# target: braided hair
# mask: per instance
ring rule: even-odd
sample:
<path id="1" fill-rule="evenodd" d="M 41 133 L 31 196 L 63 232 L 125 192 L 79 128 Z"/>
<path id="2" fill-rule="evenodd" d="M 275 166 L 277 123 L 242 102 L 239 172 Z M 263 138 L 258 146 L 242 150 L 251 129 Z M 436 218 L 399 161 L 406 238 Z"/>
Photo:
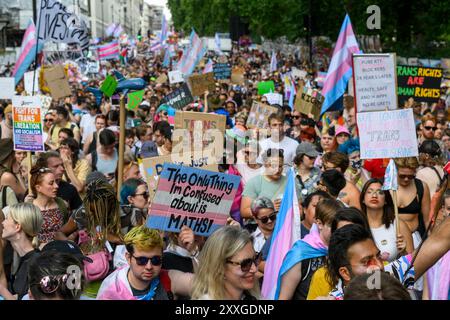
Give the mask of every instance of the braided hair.
<path id="1" fill-rule="evenodd" d="M 120 212 L 119 214 L 120 206 L 113 188 L 110 184 L 100 179 L 96 179 L 88 184 L 87 188 L 86 195 L 83 201 L 83 205 L 85 210 L 87 223 L 87 231 L 90 236 L 97 234 L 96 226 L 101 226 L 101 240 L 99 245 L 103 248 L 108 233 L 118 236 L 122 239 L 121 230 Z"/>

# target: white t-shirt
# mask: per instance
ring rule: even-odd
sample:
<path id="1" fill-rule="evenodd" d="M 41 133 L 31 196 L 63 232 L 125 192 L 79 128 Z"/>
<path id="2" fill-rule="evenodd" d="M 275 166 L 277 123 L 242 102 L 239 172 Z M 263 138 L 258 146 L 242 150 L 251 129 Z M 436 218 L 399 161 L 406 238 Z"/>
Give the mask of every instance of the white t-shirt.
<path id="1" fill-rule="evenodd" d="M 94 132 L 96 131 L 95 125 L 95 121 L 96 115 L 92 116 L 92 115 L 88 113 L 89 114 L 84 114 L 81 118 L 80 124 L 80 128 L 83 128 L 82 143 L 84 143 L 89 136 L 90 135 Z"/>
<path id="2" fill-rule="evenodd" d="M 262 154 L 267 150 L 273 148 L 278 149 L 282 149 L 284 153 L 284 164 L 287 165 L 292 166 L 296 154 L 296 150 L 299 143 L 295 140 L 286 136 L 279 142 L 274 142 L 270 137 L 260 142 L 260 146 L 262 151 L 258 159 L 262 165 Z"/>
<path id="3" fill-rule="evenodd" d="M 379 250 L 380 250 L 384 260 L 391 262 L 397 259 L 398 252 L 396 244 L 397 237 L 396 236 L 396 226 L 395 221 L 390 224 L 389 228 L 386 228 L 384 224 L 378 228 L 371 228 L 372 234 Z"/>
<path id="4" fill-rule="evenodd" d="M 250 179 L 256 176 L 262 175 L 264 172 L 264 166 L 259 167 L 261 168 L 256 169 L 250 168 L 247 164 L 243 163 L 244 164 L 236 164 L 235 166 L 237 170 L 238 170 L 242 177 L 242 181 L 244 186 Z"/>

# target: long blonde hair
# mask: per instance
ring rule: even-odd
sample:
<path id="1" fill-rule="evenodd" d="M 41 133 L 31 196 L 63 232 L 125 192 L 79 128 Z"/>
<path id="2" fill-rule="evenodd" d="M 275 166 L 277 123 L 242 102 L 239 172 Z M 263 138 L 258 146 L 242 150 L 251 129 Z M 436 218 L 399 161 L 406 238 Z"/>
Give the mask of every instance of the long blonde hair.
<path id="1" fill-rule="evenodd" d="M 248 231 L 244 230 L 234 226 L 225 226 L 214 232 L 207 240 L 199 256 L 199 266 L 195 273 L 191 298 L 198 299 L 207 294 L 211 299 L 220 300 L 226 299 L 225 284 L 225 273 L 226 261 L 244 248 L 248 243 L 252 243 L 252 238 Z M 260 298 L 259 284 L 255 276 L 255 285 L 249 292 L 253 297 Z"/>
<path id="2" fill-rule="evenodd" d="M 37 248 L 39 246 L 39 242 L 37 236 L 41 230 L 43 222 L 43 218 L 40 209 L 32 203 L 18 203 L 10 206 L 9 214 L 16 223 L 20 224 L 23 231 L 26 235 L 32 242 L 33 247 Z"/>

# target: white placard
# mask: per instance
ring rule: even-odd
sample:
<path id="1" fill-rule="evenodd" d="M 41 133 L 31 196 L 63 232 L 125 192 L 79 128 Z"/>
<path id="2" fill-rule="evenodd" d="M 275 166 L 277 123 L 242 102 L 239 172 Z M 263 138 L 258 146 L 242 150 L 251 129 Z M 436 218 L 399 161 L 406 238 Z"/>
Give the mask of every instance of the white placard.
<path id="1" fill-rule="evenodd" d="M 0 99 L 12 99 L 12 98 L 15 94 L 15 78 L 11 77 L 2 77 L 4 78 L 0 78 Z"/>
<path id="2" fill-rule="evenodd" d="M 33 87 L 33 77 L 34 71 L 26 72 L 24 75 L 24 86 L 25 90 L 29 95 L 33 95 L 39 92 L 39 70 L 36 70 L 35 78 L 34 93 L 32 93 Z"/>
<path id="3" fill-rule="evenodd" d="M 302 79 L 305 79 L 307 75 L 307 72 L 303 70 L 301 70 L 297 68 L 293 67 L 291 71 L 291 74 L 295 77 Z"/>
<path id="4" fill-rule="evenodd" d="M 396 91 L 396 79 L 395 54 L 359 54 L 353 56 L 354 71 L 355 91 L 355 99 L 358 112 L 379 111 L 394 110 L 398 109 L 398 103 Z"/>
<path id="5" fill-rule="evenodd" d="M 169 75 L 169 80 L 170 84 L 178 83 L 183 82 L 184 82 L 183 76 L 182 72 L 178 70 L 173 70 L 175 71 L 170 71 L 168 75 Z"/>
<path id="6" fill-rule="evenodd" d="M 270 105 L 277 104 L 281 106 L 283 106 L 283 97 L 281 94 L 277 93 L 268 93 L 263 95 L 267 98 L 267 100 Z"/>
<path id="7" fill-rule="evenodd" d="M 378 112 L 371 112 L 357 113 L 357 120 L 361 150 L 361 159 L 371 159 L 390 158 L 411 157 L 418 156 L 418 143 L 416 133 L 416 128 L 412 109 L 402 109 L 402 110 Z"/>

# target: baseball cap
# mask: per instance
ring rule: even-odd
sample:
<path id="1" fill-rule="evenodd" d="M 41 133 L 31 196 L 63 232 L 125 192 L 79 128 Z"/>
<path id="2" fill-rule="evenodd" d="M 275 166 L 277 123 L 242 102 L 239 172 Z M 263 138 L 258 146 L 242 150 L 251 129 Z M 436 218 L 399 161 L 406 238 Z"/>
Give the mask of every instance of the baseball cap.
<path id="1" fill-rule="evenodd" d="M 143 144 L 140 151 L 140 156 L 142 159 L 145 158 L 155 157 L 159 155 L 158 152 L 156 143 L 153 141 L 147 141 L 143 143 Z"/>
<path id="2" fill-rule="evenodd" d="M 344 133 L 350 136 L 350 133 L 348 129 L 344 126 L 338 126 L 338 128 L 336 130 L 335 135 L 337 136 L 342 133 Z"/>
<path id="3" fill-rule="evenodd" d="M 319 153 L 314 146 L 314 145 L 308 142 L 302 142 L 302 143 L 298 145 L 296 151 L 296 155 L 298 155 L 303 154 L 308 156 L 309 157 L 316 157 L 320 154 Z"/>
<path id="4" fill-rule="evenodd" d="M 71 241 L 65 240 L 53 240 L 45 245 L 42 249 L 41 252 L 49 251 L 54 250 L 59 252 L 66 253 L 72 255 L 81 261 L 86 261 L 92 263 L 93 261 L 92 259 L 84 255 L 81 250 L 77 244 Z"/>

